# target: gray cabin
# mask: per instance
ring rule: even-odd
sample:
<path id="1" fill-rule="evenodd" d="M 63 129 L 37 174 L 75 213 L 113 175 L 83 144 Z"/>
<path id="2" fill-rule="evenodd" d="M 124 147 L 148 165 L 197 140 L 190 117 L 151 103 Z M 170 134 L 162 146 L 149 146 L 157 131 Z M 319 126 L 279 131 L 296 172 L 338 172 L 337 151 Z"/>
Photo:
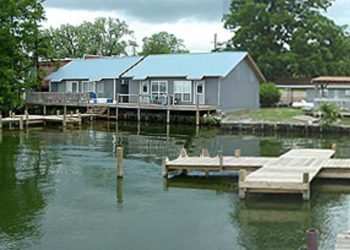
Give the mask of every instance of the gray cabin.
<path id="1" fill-rule="evenodd" d="M 112 102 L 115 100 L 118 93 L 123 94 L 128 94 L 128 83 L 120 77 L 121 75 L 139 62 L 143 57 L 110 57 L 112 58 L 82 59 L 74 60 L 48 76 L 45 78 L 50 81 L 49 88 L 49 92 L 74 93 L 94 93 L 96 99 L 103 99 L 103 102 Z"/>
<path id="2" fill-rule="evenodd" d="M 334 103 L 338 106 L 340 110 L 345 111 L 350 111 L 350 77 L 343 77 L 323 76 L 320 77 L 314 78 L 311 81 L 314 87 L 312 89 L 308 89 L 307 94 L 307 100 L 314 103 L 316 109 L 323 103 Z"/>
<path id="3" fill-rule="evenodd" d="M 216 105 L 224 112 L 233 110 L 259 107 L 259 83 L 266 81 L 264 77 L 252 59 L 247 52 L 221 52 L 217 53 L 151 55 L 147 56 L 135 66 L 123 74 L 123 78 L 129 80 L 128 90 L 129 94 L 134 94 L 134 97 L 130 96 L 129 102 L 135 102 L 139 101 L 137 95 L 142 96 L 141 102 L 145 103 L 164 104 L 168 102 L 167 97 L 172 96 L 172 103 L 180 105 Z"/>

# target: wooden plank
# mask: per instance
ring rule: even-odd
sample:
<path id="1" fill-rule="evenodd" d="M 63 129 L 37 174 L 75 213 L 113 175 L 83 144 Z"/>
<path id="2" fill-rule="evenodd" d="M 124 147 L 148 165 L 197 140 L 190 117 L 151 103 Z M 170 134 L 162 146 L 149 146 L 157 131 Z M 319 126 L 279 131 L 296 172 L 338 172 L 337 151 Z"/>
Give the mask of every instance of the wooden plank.
<path id="1" fill-rule="evenodd" d="M 350 249 L 350 232 L 344 232 L 346 233 L 338 234 L 336 239 L 335 250 L 346 250 Z"/>

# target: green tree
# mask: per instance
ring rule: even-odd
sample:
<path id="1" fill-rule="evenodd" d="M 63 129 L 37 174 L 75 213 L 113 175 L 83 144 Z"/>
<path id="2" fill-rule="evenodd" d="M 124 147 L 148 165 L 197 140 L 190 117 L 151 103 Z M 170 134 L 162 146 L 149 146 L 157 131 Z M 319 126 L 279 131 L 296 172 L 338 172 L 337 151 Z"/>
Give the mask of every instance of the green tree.
<path id="1" fill-rule="evenodd" d="M 0 0 L 1 11 L 0 12 L 0 110 L 6 111 L 10 109 L 19 107 L 23 101 L 21 97 L 24 90 L 34 87 L 38 84 L 38 77 L 36 73 L 37 63 L 41 54 L 45 51 L 40 47 L 44 44 L 40 40 L 40 22 L 44 20 L 44 10 L 42 4 L 43 0 Z"/>
<path id="2" fill-rule="evenodd" d="M 337 26 L 333 21 L 322 15 L 332 4 L 333 0 L 303 0 L 299 1 L 287 0 L 232 0 L 231 7 L 231 13 L 225 16 L 225 27 L 233 31 L 235 36 L 226 44 L 226 50 L 241 50 L 248 51 L 253 57 L 265 75 L 272 80 L 287 77 L 310 77 L 320 75 L 342 75 L 350 73 L 350 68 L 345 66 L 350 64 L 350 39 L 344 27 Z"/>
<path id="3" fill-rule="evenodd" d="M 321 126 L 323 127 L 327 127 L 333 124 L 338 121 L 338 120 L 341 116 L 340 110 L 339 110 L 338 106 L 334 103 L 324 103 L 320 105 L 320 110 L 322 114 L 321 121 Z"/>
<path id="4" fill-rule="evenodd" d="M 143 49 L 141 53 L 139 53 L 143 55 L 156 54 L 168 54 L 185 53 L 189 53 L 189 52 L 185 47 L 184 42 L 182 39 L 178 39 L 175 35 L 165 32 L 154 33 L 151 37 L 145 37 L 143 40 Z"/>
<path id="5" fill-rule="evenodd" d="M 281 96 L 281 94 L 277 87 L 276 87 L 274 83 L 270 82 L 266 82 L 268 83 L 262 83 L 260 86 L 260 103 L 262 107 L 272 107 L 276 105 L 279 101 Z"/>
<path id="6" fill-rule="evenodd" d="M 58 28 L 50 28 L 45 30 L 45 34 L 51 37 L 51 45 L 56 52 L 56 57 L 60 58 L 71 57 L 81 57 L 85 54 L 92 54 L 108 56 L 115 55 L 127 55 L 127 48 L 132 42 L 133 44 L 132 37 L 133 31 L 131 31 L 126 23 L 118 19 L 110 18 L 98 18 L 93 22 L 83 22 L 81 25 L 75 26 L 68 24 L 62 25 Z"/>

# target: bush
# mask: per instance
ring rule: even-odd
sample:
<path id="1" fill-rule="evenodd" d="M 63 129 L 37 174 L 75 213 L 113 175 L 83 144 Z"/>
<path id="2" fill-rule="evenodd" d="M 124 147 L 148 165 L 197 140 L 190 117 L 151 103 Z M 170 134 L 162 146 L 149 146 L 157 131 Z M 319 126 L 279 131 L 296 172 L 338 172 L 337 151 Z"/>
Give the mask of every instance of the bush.
<path id="1" fill-rule="evenodd" d="M 281 95 L 280 91 L 277 88 L 274 83 L 270 82 L 266 82 L 268 83 L 262 83 L 260 86 L 260 101 L 261 107 L 272 107 L 276 105 L 279 102 Z"/>
<path id="2" fill-rule="evenodd" d="M 321 123 L 322 126 L 329 126 L 336 122 L 341 116 L 338 106 L 334 103 L 324 103 L 320 105 L 320 110 L 322 114 Z"/>

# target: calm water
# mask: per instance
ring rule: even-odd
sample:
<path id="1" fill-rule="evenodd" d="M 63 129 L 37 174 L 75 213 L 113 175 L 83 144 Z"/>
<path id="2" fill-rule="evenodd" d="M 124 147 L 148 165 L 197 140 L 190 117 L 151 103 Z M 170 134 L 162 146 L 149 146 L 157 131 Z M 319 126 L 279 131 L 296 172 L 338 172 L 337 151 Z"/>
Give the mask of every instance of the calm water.
<path id="1" fill-rule="evenodd" d="M 81 130 L 33 129 L 26 132 L 6 131 L 0 133 L 0 249 L 184 249 L 304 249 L 305 231 L 313 226 L 319 230 L 321 249 L 333 249 L 336 234 L 349 229 L 350 199 L 350 187 L 348 182 L 337 183 L 321 182 L 313 183 L 312 200 L 308 203 L 302 203 L 300 196 L 280 196 L 252 195 L 245 201 L 239 201 L 235 176 L 227 178 L 216 177 L 208 179 L 200 177 L 175 178 L 164 184 L 161 174 L 161 160 L 163 156 L 177 157 L 180 148 L 184 146 L 191 155 L 197 155 L 202 147 L 206 147 L 213 154 L 220 150 L 227 155 L 240 147 L 242 155 L 257 156 L 275 156 L 286 151 L 294 143 L 301 147 L 329 148 L 331 142 L 338 142 L 337 158 L 350 157 L 350 138 L 344 137 L 310 138 L 306 137 L 276 136 L 230 135 L 214 129 L 200 129 L 186 126 L 170 127 L 150 125 L 145 126 L 97 123 Z M 115 177 L 115 164 L 114 144 L 123 144 L 125 152 L 124 180 L 118 182 Z"/>

